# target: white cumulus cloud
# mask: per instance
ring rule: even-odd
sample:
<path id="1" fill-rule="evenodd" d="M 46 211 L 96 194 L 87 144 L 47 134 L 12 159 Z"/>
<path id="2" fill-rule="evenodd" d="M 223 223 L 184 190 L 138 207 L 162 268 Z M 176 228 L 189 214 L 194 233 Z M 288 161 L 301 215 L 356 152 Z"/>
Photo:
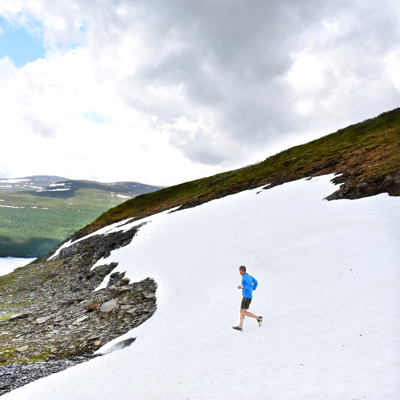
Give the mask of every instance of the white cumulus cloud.
<path id="1" fill-rule="evenodd" d="M 162 184 L 170 184 L 211 174 L 260 160 L 276 151 L 331 132 L 350 123 L 361 121 L 398 106 L 400 82 L 398 71 L 400 33 L 398 24 L 400 7 L 396 1 L 384 0 L 378 4 L 355 1 L 317 1 L 300 2 L 292 0 L 277 2 L 257 0 L 249 2 L 207 0 L 199 2 L 150 0 L 133 2 L 124 0 L 106 2 L 77 0 L 61 1 L 37 0 L 28 2 L 3 0 L 0 5 L 0 16 L 14 26 L 22 27 L 43 40 L 46 56 L 17 69 L 7 56 L 0 60 L 0 107 L 5 111 L 0 123 L 3 143 L 10 151 L 0 161 L 0 172 L 4 175 L 55 174 L 76 178 L 108 180 L 139 180 Z"/>

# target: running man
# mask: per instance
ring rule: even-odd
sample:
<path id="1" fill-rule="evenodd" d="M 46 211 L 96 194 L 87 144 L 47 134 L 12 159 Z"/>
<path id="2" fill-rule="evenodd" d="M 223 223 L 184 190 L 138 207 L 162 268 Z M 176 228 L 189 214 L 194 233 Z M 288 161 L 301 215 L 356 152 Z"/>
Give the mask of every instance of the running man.
<path id="1" fill-rule="evenodd" d="M 252 276 L 246 273 L 246 266 L 240 266 L 239 271 L 242 276 L 242 285 L 237 288 L 242 289 L 242 293 L 243 297 L 241 304 L 240 315 L 240 322 L 238 326 L 233 326 L 233 329 L 240 331 L 243 331 L 243 324 L 245 316 L 256 319 L 260 326 L 260 328 L 262 324 L 263 318 L 262 316 L 257 316 L 247 311 L 249 308 L 253 296 L 252 292 L 257 288 L 258 284 L 257 280 Z"/>

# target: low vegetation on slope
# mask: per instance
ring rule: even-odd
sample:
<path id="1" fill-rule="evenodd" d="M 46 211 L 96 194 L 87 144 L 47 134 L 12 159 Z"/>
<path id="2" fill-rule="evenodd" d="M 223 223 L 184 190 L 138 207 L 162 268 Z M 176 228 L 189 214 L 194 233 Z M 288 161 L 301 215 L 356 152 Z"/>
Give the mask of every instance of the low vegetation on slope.
<path id="1" fill-rule="evenodd" d="M 60 182 L 54 181 L 57 177 L 37 176 L 17 179 L 7 179 L 1 180 L 0 191 L 0 257 L 37 257 L 46 254 L 58 244 L 89 223 L 106 211 L 139 194 L 153 192 L 161 188 L 134 182 L 119 182 L 110 184 L 88 181 L 64 180 Z"/>
<path id="2" fill-rule="evenodd" d="M 0 208 L 0 257 L 37 257 L 47 253 L 55 246 L 100 215 L 109 208 L 119 204 L 124 200 L 93 189 L 83 190 L 75 193 L 74 197 L 65 199 L 59 198 L 31 196 L 18 193 L 10 194 L 1 193 L 0 197 L 4 200 L 0 205 L 5 204 L 9 206 Z"/>
<path id="3" fill-rule="evenodd" d="M 73 238 L 81 237 L 108 224 L 132 217 L 141 218 L 177 206 L 184 208 L 191 207 L 218 198 L 269 183 L 271 187 L 301 178 L 331 173 L 342 174 L 335 179 L 335 183 L 342 183 L 340 189 L 329 197 L 329 200 L 343 198 L 358 198 L 386 192 L 394 196 L 400 196 L 400 109 L 398 108 L 374 118 L 348 127 L 306 144 L 294 147 L 273 156 L 255 165 L 166 188 L 156 192 L 139 196 L 107 211 L 92 223 L 76 233 Z"/>

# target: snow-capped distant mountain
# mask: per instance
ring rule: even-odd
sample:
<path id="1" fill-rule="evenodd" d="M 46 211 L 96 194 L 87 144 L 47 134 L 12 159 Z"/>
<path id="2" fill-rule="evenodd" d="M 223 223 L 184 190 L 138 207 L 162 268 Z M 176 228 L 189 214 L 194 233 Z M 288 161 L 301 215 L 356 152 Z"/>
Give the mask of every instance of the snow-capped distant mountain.
<path id="1" fill-rule="evenodd" d="M 6 178 L 0 179 L 0 192 L 4 189 L 7 193 L 11 190 L 22 192 L 35 192 L 53 196 L 55 192 L 70 191 L 72 196 L 76 190 L 83 189 L 95 189 L 110 192 L 124 193 L 134 195 L 139 194 L 150 193 L 158 190 L 164 187 L 128 181 L 124 182 L 103 183 L 94 181 L 82 180 L 72 180 L 56 176 L 29 176 L 31 177 L 15 178 Z"/>
<path id="2" fill-rule="evenodd" d="M 56 176 L 50 176 L 45 175 L 41 176 L 31 176 L 19 178 L 0 178 L 0 190 L 5 188 L 9 189 L 13 188 L 14 189 L 28 191 L 35 191 L 39 189 L 42 189 L 50 185 L 60 181 L 64 181 L 68 179 L 62 177 Z"/>
<path id="3" fill-rule="evenodd" d="M 111 192 L 124 193 L 133 195 L 138 194 L 150 193 L 161 189 L 163 187 L 143 184 L 136 182 L 107 183 L 102 183 L 93 181 L 77 180 L 66 180 L 68 181 L 53 183 L 38 191 L 39 192 L 45 192 L 48 194 L 49 192 L 66 191 L 70 191 L 74 192 L 80 189 L 94 189 Z M 131 198 L 128 195 L 127 198 Z"/>

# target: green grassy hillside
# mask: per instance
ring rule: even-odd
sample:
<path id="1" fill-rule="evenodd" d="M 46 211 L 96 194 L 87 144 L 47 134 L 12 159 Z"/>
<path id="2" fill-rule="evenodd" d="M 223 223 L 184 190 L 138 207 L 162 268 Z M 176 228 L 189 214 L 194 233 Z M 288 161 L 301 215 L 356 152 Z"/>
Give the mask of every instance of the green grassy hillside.
<path id="1" fill-rule="evenodd" d="M 108 184 L 89 181 L 73 181 L 63 178 L 63 184 L 56 181 L 57 177 L 45 176 L 0 180 L 0 257 L 38 257 L 47 253 L 58 244 L 111 208 L 116 206 L 140 193 L 151 192 L 158 189 L 158 187 L 132 182 L 123 182 Z"/>
<path id="2" fill-rule="evenodd" d="M 294 147 L 268 158 L 264 161 L 255 165 L 174 186 L 152 193 L 139 196 L 107 211 L 92 223 L 73 236 L 77 238 L 94 231 L 108 224 L 134 216 L 140 218 L 177 206 L 184 208 L 190 207 L 237 192 L 266 184 L 273 186 L 305 177 L 331 173 L 342 174 L 335 181 L 342 184 L 341 189 L 328 199 L 349 198 L 357 198 L 385 192 L 396 196 L 400 195 L 400 109 L 396 109 L 376 117 L 348 127 L 309 143 Z"/>
<path id="3" fill-rule="evenodd" d="M 0 202 L 0 257 L 37 257 L 47 253 L 58 244 L 78 230 L 95 219 L 105 211 L 117 205 L 126 200 L 98 190 L 88 189 L 81 189 L 75 192 L 75 196 L 66 199 L 22 194 L 23 193 L 0 193 L 0 199 L 5 201 Z"/>

